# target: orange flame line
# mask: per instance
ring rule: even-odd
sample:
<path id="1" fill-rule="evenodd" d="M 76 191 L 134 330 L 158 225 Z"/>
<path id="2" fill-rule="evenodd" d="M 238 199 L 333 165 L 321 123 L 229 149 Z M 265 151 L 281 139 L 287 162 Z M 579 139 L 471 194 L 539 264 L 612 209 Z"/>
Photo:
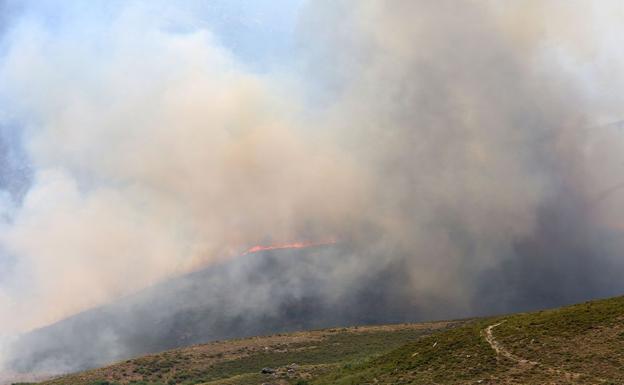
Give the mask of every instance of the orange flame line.
<path id="1" fill-rule="evenodd" d="M 271 250 L 290 249 L 297 249 L 313 247 L 318 246 L 329 245 L 337 243 L 337 241 L 332 239 L 332 240 L 317 242 L 296 242 L 287 244 L 271 245 L 257 245 L 250 248 L 241 255 L 246 255 L 252 253 Z"/>

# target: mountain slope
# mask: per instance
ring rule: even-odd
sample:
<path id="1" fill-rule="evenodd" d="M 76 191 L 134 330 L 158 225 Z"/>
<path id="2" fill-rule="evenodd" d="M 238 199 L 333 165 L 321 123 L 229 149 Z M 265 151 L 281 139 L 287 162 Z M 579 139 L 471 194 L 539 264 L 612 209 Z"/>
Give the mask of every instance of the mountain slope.
<path id="1" fill-rule="evenodd" d="M 346 246 L 334 245 L 295 250 L 276 250 L 242 256 L 205 269 L 160 284 L 114 303 L 88 311 L 23 336 L 12 346 L 10 368 L 18 374 L 50 374 L 69 373 L 102 366 L 128 358 L 211 341 L 348 325 L 364 325 L 405 322 L 424 319 L 464 316 L 453 307 L 440 300 L 434 303 L 416 302 L 408 284 L 407 270 L 400 264 L 381 263 L 374 269 L 370 267 L 356 274 L 343 274 L 352 270 L 359 260 Z M 482 337 L 484 329 L 501 320 L 489 319 L 468 334 L 480 343 L 471 347 L 485 346 L 484 352 L 493 350 Z M 515 317 L 489 330 L 494 337 L 504 336 Z M 472 354 L 462 359 L 471 367 L 487 366 L 486 362 L 471 366 Z M 534 340 L 528 348 L 536 348 L 535 341 L 540 341 L 543 336 L 530 336 Z M 336 380 L 354 373 L 334 373 Z M 502 354 L 499 364 L 509 360 Z M 486 371 L 484 375 L 497 375 Z M 478 357 L 488 357 L 485 352 Z M 593 357 L 584 357 L 591 362 Z M 325 381 L 335 381 L 328 377 Z"/>
<path id="2" fill-rule="evenodd" d="M 356 279 L 345 274 L 339 263 L 349 264 L 352 253 L 337 245 L 291 250 L 275 250 L 241 256 L 190 274 L 167 281 L 111 304 L 93 309 L 24 335 L 11 347 L 9 368 L 21 373 L 66 373 L 96 367 L 127 358 L 210 341 L 346 325 L 358 325 L 405 322 L 422 319 L 424 312 L 416 305 L 404 306 L 411 301 L 412 293 L 405 290 L 405 270 L 399 265 L 386 264 L 378 269 L 364 272 L 365 279 Z"/>
<path id="3" fill-rule="evenodd" d="M 452 322 L 330 329 L 219 342 L 174 350 L 130 360 L 111 366 L 59 378 L 43 383 L 49 385 L 180 384 L 278 385 L 327 384 L 341 385 L 354 384 L 511 384 L 523 385 L 566 384 L 624 384 L 624 296 L 550 310 Z"/>
<path id="4" fill-rule="evenodd" d="M 263 367 L 273 367 L 279 375 L 293 382 L 326 373 L 340 363 L 355 360 L 361 360 L 387 352 L 402 345 L 406 341 L 413 340 L 440 330 L 460 325 L 460 322 L 437 322 L 439 323 L 408 324 L 330 329 L 217 342 L 168 351 L 125 361 L 109 366 L 58 378 L 44 383 L 50 385 L 88 385 L 106 382 L 122 384 L 141 382 L 152 384 L 188 384 L 207 383 L 215 381 L 219 383 L 264 383 L 268 376 L 260 373 Z"/>
<path id="5" fill-rule="evenodd" d="M 340 369 L 315 380 L 315 384 L 541 384 L 624 384 L 624 297 L 590 302 L 552 310 L 483 319 L 460 328 L 439 333 L 408 344 L 392 352 L 354 367 Z"/>

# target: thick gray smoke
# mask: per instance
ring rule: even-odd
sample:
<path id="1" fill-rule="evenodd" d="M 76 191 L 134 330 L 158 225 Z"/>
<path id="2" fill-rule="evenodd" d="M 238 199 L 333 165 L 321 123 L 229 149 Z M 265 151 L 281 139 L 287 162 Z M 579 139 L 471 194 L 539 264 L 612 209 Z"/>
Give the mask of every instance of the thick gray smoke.
<path id="1" fill-rule="evenodd" d="M 621 84 L 621 74 L 613 71 L 609 88 L 602 77 L 601 49 L 613 48 L 594 36 L 592 55 L 568 33 L 573 27 L 588 32 L 595 29 L 600 12 L 587 3 L 533 3 L 526 9 L 509 9 L 499 3 L 415 2 L 389 3 L 365 0 L 355 7 L 349 2 L 335 2 L 330 6 L 310 6 L 306 19 L 308 25 L 335 24 L 341 28 L 326 28 L 320 37 L 315 27 L 302 28 L 308 33 L 304 50 L 309 57 L 312 79 L 324 79 L 318 88 L 331 124 L 322 124 L 344 148 L 355 155 L 369 172 L 373 205 L 362 214 L 374 226 L 373 232 L 394 247 L 390 253 L 380 253 L 392 259 L 404 258 L 412 274 L 411 288 L 421 302 L 445 297 L 456 309 L 515 310 L 519 302 L 525 306 L 552 304 L 582 297 L 616 292 L 620 287 L 612 273 L 622 269 L 621 214 L 624 210 L 621 183 L 623 135 L 618 125 L 604 125 L 595 122 L 618 118 L 619 109 L 610 109 L 619 94 L 611 88 Z"/>
<path id="2" fill-rule="evenodd" d="M 345 281 L 345 268 L 352 272 L 360 257 L 352 254 L 350 248 L 341 246 L 324 246 L 301 250 L 281 250 L 248 255 L 162 283 L 109 305 L 85 312 L 48 327 L 34 331 L 22 337 L 12 346 L 10 367 L 25 373 L 45 373 L 77 370 L 132 356 L 206 341 L 273 333 L 277 331 L 297 330 L 349 324 L 364 324 L 384 322 L 398 322 L 423 316 L 417 304 L 404 307 L 410 296 L 399 288 L 407 282 L 398 264 L 364 272 L 367 278 L 349 282 Z"/>
<path id="3" fill-rule="evenodd" d="M 622 292 L 624 193 L 624 136 L 620 125 L 623 81 L 619 44 L 621 4 L 606 2 L 523 2 L 523 7 L 497 2 L 343 0 L 311 2 L 301 9 L 296 54 L 285 67 L 259 74 L 251 71 L 221 46 L 208 29 L 189 22 L 189 13 L 135 3 L 106 7 L 105 12 L 71 8 L 63 14 L 64 26 L 49 28 L 27 12 L 5 35 L 0 73 L 3 116 L 23 126 L 22 142 L 33 169 L 30 190 L 7 211 L 0 244 L 15 261 L 10 278 L 0 284 L 1 327 L 21 333 L 130 293 L 168 277 L 218 263 L 196 286 L 174 281 L 149 291 L 21 338 L 7 360 L 23 371 L 67 371 L 149 351 L 205 340 L 304 327 L 456 317 L 549 306 Z M 255 244 L 323 239 L 338 238 L 340 245 L 286 257 L 263 256 L 224 260 Z M 78 323 L 85 336 L 97 328 L 100 348 L 80 363 L 83 339 L 66 333 Z M 57 351 L 53 341 L 73 339 L 65 357 Z M 148 319 L 155 334 L 136 336 Z"/>

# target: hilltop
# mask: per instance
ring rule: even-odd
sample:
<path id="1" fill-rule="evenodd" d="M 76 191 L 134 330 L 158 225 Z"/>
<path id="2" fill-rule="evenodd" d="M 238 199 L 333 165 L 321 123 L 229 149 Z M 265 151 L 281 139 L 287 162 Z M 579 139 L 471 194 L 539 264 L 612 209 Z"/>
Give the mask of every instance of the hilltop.
<path id="1" fill-rule="evenodd" d="M 549 310 L 461 321 L 331 329 L 216 342 L 168 351 L 125 361 L 106 367 L 57 378 L 43 383 L 47 385 L 162 384 L 228 384 L 232 385 L 291 384 L 505 384 L 624 384 L 624 296 Z"/>

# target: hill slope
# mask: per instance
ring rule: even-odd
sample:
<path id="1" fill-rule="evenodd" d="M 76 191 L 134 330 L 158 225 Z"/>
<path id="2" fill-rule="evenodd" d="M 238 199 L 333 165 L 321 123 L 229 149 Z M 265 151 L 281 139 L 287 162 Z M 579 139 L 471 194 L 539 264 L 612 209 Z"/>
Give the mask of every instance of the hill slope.
<path id="1" fill-rule="evenodd" d="M 348 261 L 350 253 L 339 246 L 320 246 L 306 249 L 275 250 L 241 256 L 190 274 L 169 280 L 113 303 L 93 309 L 24 335 L 11 346 L 9 368 L 19 373 L 56 373 L 73 372 L 101 366 L 127 358 L 211 341 L 347 325 L 399 323 L 423 318 L 421 309 L 414 305 L 406 307 L 411 295 L 403 289 L 405 285 L 404 269 L 399 266 L 388 265 L 376 271 L 366 271 L 366 279 L 349 281 L 339 272 L 345 269 L 336 268 L 336 261 Z"/>
<path id="2" fill-rule="evenodd" d="M 551 310 L 493 318 L 482 319 L 460 328 L 443 332 L 409 343 L 390 353 L 353 367 L 343 368 L 315 380 L 315 384 L 535 384 L 624 384 L 624 296 Z"/>
<path id="3" fill-rule="evenodd" d="M 399 260 L 389 262 L 378 254 L 378 250 L 357 249 L 346 243 L 300 249 L 270 250 L 229 259 L 195 272 L 162 282 L 137 293 L 23 335 L 3 351 L 7 357 L 3 371 L 15 372 L 18 378 L 28 374 L 52 375 L 80 371 L 98 367 L 129 358 L 212 341 L 349 325 L 371 325 L 466 317 L 511 311 L 526 310 L 529 303 L 531 308 L 555 306 L 579 301 L 596 294 L 595 290 L 568 290 L 567 286 L 549 292 L 548 296 L 533 292 L 527 293 L 532 300 L 528 302 L 518 302 L 519 297 L 506 295 L 512 290 L 496 290 L 501 284 L 484 276 L 481 282 L 489 289 L 478 295 L 479 303 L 459 303 L 444 296 L 435 296 L 415 291 L 409 266 Z M 0 373 L 0 383 L 4 382 L 6 373 Z M 506 276 L 495 272 L 498 280 Z M 555 287 L 559 281 L 547 280 Z M 362 257 L 369 262 L 362 265 Z"/>
<path id="4" fill-rule="evenodd" d="M 143 383 L 156 384 L 192 384 L 203 383 L 260 384 L 266 382 L 267 378 L 282 377 L 286 383 L 293 383 L 321 375 L 332 370 L 340 363 L 367 359 L 392 350 L 411 340 L 461 324 L 457 322 L 438 322 L 436 323 L 408 324 L 330 329 L 311 331 L 217 342 L 168 351 L 121 362 L 104 368 L 91 370 L 58 378 L 44 383 L 50 385 L 74 385 Z M 263 367 L 275 368 L 276 373 L 267 375 L 260 373 Z"/>
<path id="5" fill-rule="evenodd" d="M 228 384 L 232 385 L 281 384 L 497 384 L 624 384 L 624 296 L 550 310 L 464 321 L 335 329 L 287 334 L 220 342 L 169 351 L 123 362 L 104 368 L 58 378 L 44 383 L 48 385 L 143 384 Z M 266 367 L 271 368 L 265 374 L 260 371 Z"/>

